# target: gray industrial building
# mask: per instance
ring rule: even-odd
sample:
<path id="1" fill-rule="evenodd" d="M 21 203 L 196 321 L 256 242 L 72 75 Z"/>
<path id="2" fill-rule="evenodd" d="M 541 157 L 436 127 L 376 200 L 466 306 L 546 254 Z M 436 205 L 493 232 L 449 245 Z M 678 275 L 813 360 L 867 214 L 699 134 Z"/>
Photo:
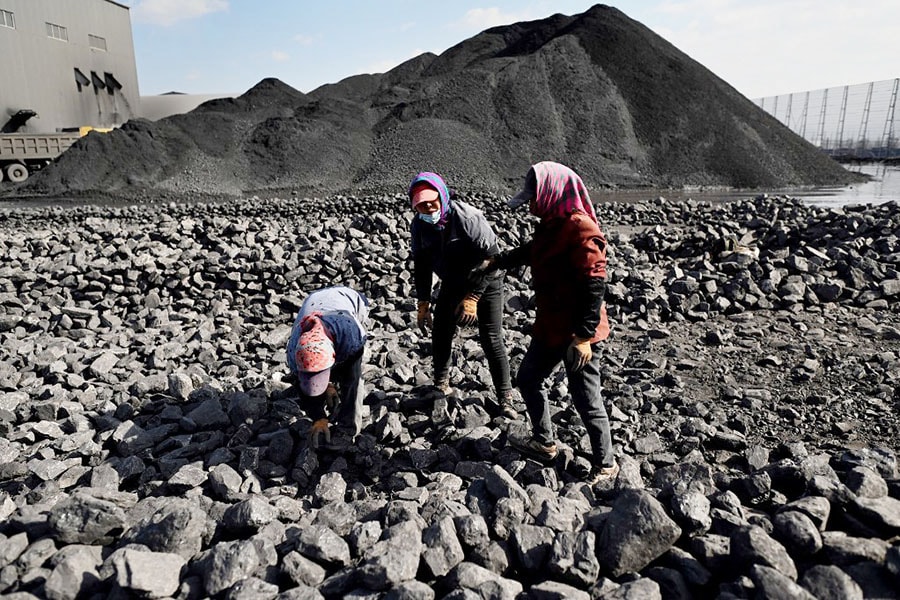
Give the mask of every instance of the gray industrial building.
<path id="1" fill-rule="evenodd" d="M 7 133 L 49 133 L 86 127 L 104 128 L 115 127 L 140 114 L 140 99 L 129 8 L 111 0 L 0 0 L 0 131 Z"/>

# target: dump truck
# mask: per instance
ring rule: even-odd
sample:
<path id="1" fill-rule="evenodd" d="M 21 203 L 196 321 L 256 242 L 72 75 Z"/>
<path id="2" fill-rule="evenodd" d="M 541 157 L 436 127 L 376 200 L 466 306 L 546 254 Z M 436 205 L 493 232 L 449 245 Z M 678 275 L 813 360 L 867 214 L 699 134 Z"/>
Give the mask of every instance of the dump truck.
<path id="1" fill-rule="evenodd" d="M 86 126 L 69 131 L 39 134 L 17 133 L 0 134 L 0 182 L 4 181 L 19 182 L 25 181 L 29 176 L 47 165 L 71 146 L 79 139 L 91 131 L 104 133 L 112 130 L 107 128 L 97 128 Z"/>
<path id="2" fill-rule="evenodd" d="M 67 132 L 50 134 L 0 134 L 0 181 L 7 180 L 13 182 L 21 182 L 26 180 L 30 174 L 41 169 L 75 143 L 81 136 L 80 132 Z"/>

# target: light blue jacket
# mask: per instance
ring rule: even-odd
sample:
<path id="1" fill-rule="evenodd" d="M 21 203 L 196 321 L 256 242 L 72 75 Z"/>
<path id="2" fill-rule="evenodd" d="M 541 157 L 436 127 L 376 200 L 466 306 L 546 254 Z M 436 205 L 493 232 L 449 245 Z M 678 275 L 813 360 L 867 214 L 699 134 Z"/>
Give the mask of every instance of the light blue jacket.
<path id="1" fill-rule="evenodd" d="M 364 348 L 367 333 L 365 326 L 367 322 L 369 301 L 363 295 L 345 286 L 335 286 L 315 291 L 307 297 L 295 319 L 286 350 L 287 365 L 292 373 L 297 374 L 295 354 L 301 332 L 300 322 L 304 317 L 313 313 L 319 313 L 321 322 L 335 344 L 335 364 L 339 365 L 358 356 Z"/>

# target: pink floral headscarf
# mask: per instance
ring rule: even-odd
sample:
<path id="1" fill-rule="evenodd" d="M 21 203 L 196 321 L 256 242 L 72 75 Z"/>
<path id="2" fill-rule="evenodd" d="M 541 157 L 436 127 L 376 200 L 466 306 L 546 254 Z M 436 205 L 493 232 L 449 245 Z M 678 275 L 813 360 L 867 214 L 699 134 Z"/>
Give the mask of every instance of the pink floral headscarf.
<path id="1" fill-rule="evenodd" d="M 587 190 L 581 178 L 570 168 L 562 164 L 550 161 L 544 161 L 534 164 L 531 168 L 534 174 L 535 182 L 535 199 L 532 212 L 543 220 L 551 218 L 566 217 L 576 210 L 584 211 L 596 224 L 598 222 Z"/>
<path id="2" fill-rule="evenodd" d="M 323 325 L 318 313 L 312 313 L 301 320 L 302 333 L 299 338 L 295 355 L 297 367 L 300 372 L 319 372 L 332 367 L 335 362 L 335 348 Z"/>

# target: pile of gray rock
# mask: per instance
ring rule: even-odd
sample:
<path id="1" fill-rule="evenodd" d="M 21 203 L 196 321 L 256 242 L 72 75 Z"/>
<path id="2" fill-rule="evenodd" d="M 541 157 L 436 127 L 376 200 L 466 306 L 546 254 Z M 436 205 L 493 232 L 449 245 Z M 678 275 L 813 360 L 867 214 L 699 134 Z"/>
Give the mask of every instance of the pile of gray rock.
<path id="1" fill-rule="evenodd" d="M 589 446 L 561 376 L 547 385 L 562 450 L 556 465 L 530 462 L 506 445 L 507 436 L 527 432 L 527 421 L 499 417 L 485 362 L 473 330 L 462 332 L 454 350 L 453 395 L 445 398 L 429 388 L 428 343 L 414 326 L 406 202 L 400 195 L 137 206 L 94 206 L 3 209 L 0 220 L 0 592 L 11 598 L 230 598 L 897 598 L 900 587 L 900 477 L 897 412 L 900 381 L 900 272 L 900 205 L 822 210 L 785 198 L 762 198 L 720 205 L 663 200 L 596 205 L 610 243 L 609 306 L 614 328 L 604 356 L 605 391 L 622 469 L 616 481 L 592 489 L 581 482 Z M 307 292 L 339 282 L 360 290 L 373 301 L 364 431 L 352 445 L 343 440 L 315 453 L 305 444 L 310 421 L 282 381 L 285 342 L 295 313 Z M 521 361 L 533 315 L 527 271 L 507 273 L 506 332 L 513 367 Z M 490 195 L 473 195 L 507 247 L 527 239 L 534 222 Z"/>
<path id="2" fill-rule="evenodd" d="M 412 58 L 385 73 L 355 75 L 304 93 L 275 78 L 266 78 L 238 97 L 212 100 L 187 113 L 152 121 L 133 119 L 105 135 L 87 136 L 24 184 L 0 186 L 0 195 L 132 199 L 163 193 L 181 195 L 224 194 L 238 197 L 255 193 L 283 195 L 294 189 L 315 195 L 403 188 L 422 166 L 449 176 L 454 185 L 503 193 L 522 178 L 536 156 L 549 157 L 575 168 L 589 187 L 644 187 L 721 186 L 749 189 L 782 189 L 800 186 L 844 185 L 864 181 L 797 135 L 713 73 L 654 32 L 614 8 L 599 3 L 579 15 L 554 14 L 543 19 L 491 28 L 456 44 L 438 56 L 429 52 Z"/>

